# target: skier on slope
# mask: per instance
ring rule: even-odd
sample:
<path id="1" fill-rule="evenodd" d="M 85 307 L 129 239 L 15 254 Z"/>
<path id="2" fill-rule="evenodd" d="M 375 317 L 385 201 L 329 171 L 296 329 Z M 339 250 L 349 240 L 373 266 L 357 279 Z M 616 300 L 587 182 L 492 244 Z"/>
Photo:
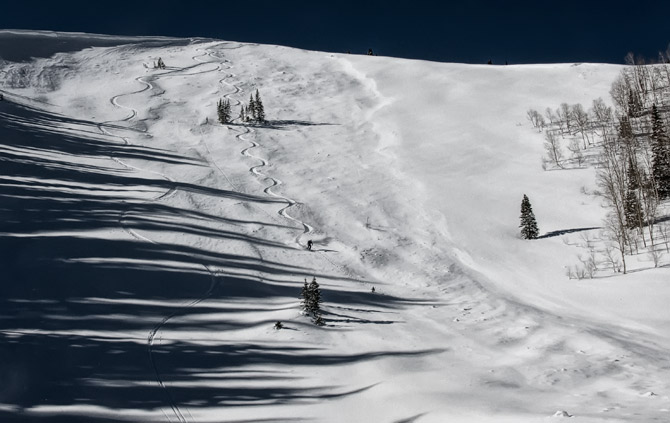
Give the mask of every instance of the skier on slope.
<path id="1" fill-rule="evenodd" d="M 312 249 L 313 244 L 312 240 L 308 240 L 307 243 L 307 249 L 311 251 Z"/>

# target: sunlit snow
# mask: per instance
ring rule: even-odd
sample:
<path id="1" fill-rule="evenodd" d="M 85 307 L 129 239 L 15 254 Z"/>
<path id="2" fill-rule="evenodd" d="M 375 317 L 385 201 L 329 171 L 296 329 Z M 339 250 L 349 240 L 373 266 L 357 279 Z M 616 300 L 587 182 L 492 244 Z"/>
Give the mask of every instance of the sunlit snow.
<path id="1" fill-rule="evenodd" d="M 0 63 L 0 244 L 3 274 L 0 290 L 0 422 L 101 422 L 539 422 L 567 418 L 576 422 L 645 422 L 670 420 L 670 254 L 664 254 L 657 269 L 646 256 L 632 257 L 630 274 L 615 274 L 603 263 L 594 279 L 570 280 L 564 269 L 578 262 L 585 240 L 598 239 L 606 209 L 595 194 L 595 168 L 544 171 L 541 164 L 543 138 L 526 120 L 526 110 L 605 99 L 620 66 L 597 64 L 564 64 L 509 66 L 467 65 L 305 51 L 277 46 L 197 39 L 123 38 L 17 32 L 0 33 L 30 47 L 41 36 L 45 54 L 24 51 Z M 216 102 L 230 99 L 234 118 L 258 89 L 269 121 L 265 124 L 217 123 Z M 299 309 L 301 284 L 315 277 L 322 286 L 324 327 L 317 327 Z M 518 236 L 519 207 L 523 193 L 530 197 L 542 234 L 567 233 L 527 242 Z M 167 69 L 153 68 L 160 56 Z"/>

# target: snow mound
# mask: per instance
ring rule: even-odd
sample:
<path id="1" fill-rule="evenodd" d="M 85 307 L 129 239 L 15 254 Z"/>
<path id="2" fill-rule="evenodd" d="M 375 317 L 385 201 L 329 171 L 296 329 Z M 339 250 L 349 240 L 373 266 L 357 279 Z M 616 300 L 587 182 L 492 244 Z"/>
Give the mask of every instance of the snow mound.
<path id="1" fill-rule="evenodd" d="M 563 410 L 559 410 L 554 413 L 552 417 L 572 417 L 574 416 L 568 413 L 568 412 Z"/>

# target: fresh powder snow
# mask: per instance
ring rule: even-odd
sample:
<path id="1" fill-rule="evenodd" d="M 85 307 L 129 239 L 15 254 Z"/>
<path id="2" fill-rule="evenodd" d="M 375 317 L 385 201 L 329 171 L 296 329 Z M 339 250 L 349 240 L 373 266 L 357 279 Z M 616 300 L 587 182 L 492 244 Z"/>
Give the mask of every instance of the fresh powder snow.
<path id="1" fill-rule="evenodd" d="M 319 52 L 208 39 L 136 38 L 3 30 L 0 38 L 13 46 L 11 58 L 0 50 L 1 263 L 0 422 L 545 422 L 566 418 L 576 422 L 641 422 L 670 421 L 670 254 L 663 255 L 657 268 L 645 255 L 630 258 L 630 272 L 624 276 L 601 265 L 594 279 L 567 279 L 565 270 L 586 253 L 584 243 L 599 242 L 606 210 L 596 192 L 596 169 L 542 170 L 543 139 L 526 118 L 526 110 L 605 99 L 622 66 L 584 63 L 511 66 L 468 65 Z M 315 277 L 321 287 L 323 326 L 317 326 L 299 308 L 302 283 Z M 524 193 L 531 199 L 542 239 L 524 240 L 519 237 L 519 206 Z M 265 108 L 266 123 L 241 122 L 236 116 L 258 89 Z M 216 104 L 229 99 L 233 120 L 225 125 L 217 122 Z"/>

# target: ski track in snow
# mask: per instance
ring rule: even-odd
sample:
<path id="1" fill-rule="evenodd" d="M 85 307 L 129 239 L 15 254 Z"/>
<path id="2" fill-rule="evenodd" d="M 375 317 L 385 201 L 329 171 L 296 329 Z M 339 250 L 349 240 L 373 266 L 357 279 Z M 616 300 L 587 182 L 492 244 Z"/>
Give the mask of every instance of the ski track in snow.
<path id="1" fill-rule="evenodd" d="M 238 131 L 235 137 L 240 142 L 252 144 L 240 151 L 241 155 L 260 162 L 260 164 L 249 168 L 249 172 L 260 179 L 270 181 L 270 185 L 264 188 L 263 193 L 286 202 L 286 206 L 277 211 L 277 215 L 298 225 L 304 230 L 292 240 L 301 250 L 306 246 L 301 243 L 301 239 L 305 236 L 315 232 L 314 228 L 307 223 L 290 215 L 287 211 L 299 204 L 296 200 L 273 192 L 272 188 L 280 186 L 283 182 L 277 178 L 265 174 L 258 170 L 269 165 L 267 160 L 251 154 L 250 150 L 261 146 L 254 141 L 247 140 L 244 136 L 253 132 L 253 127 L 243 125 L 243 132 L 226 125 L 226 129 Z M 233 89 L 223 94 L 224 98 L 231 101 L 234 105 L 239 106 L 243 104 L 240 100 L 230 97 L 244 92 L 238 85 L 228 82 L 228 79 L 235 78 L 236 74 L 231 72 L 218 81 L 220 85 L 225 84 Z M 315 251 L 334 268 L 338 269 L 352 279 L 356 279 L 360 276 L 353 274 L 347 267 L 336 264 L 321 251 Z M 218 47 L 226 43 L 222 43 L 206 49 L 206 54 L 218 61 L 220 71 L 224 71 L 221 66 L 227 60 L 222 57 L 217 56 L 209 50 L 214 47 L 225 50 L 233 50 L 241 47 L 224 48 Z M 233 184 L 226 173 L 215 161 L 208 158 L 208 162 L 215 166 L 235 191 L 240 192 L 240 188 Z M 250 247 L 255 251 L 261 261 L 263 261 L 263 256 L 259 248 L 251 242 Z M 275 220 L 272 215 L 267 214 L 265 210 L 259 208 L 252 204 L 248 206 L 255 209 Z M 210 157 L 214 157 L 205 137 L 203 141 Z M 199 60 L 205 54 L 191 58 L 202 63 L 213 63 Z M 225 70 L 229 71 L 234 67 L 230 64 L 226 64 L 227 68 Z M 261 280 L 264 276 L 258 275 Z"/>
<path id="2" fill-rule="evenodd" d="M 278 215 L 297 224 L 303 228 L 303 232 L 293 240 L 298 246 L 303 247 L 300 241 L 303 236 L 308 234 L 314 232 L 314 228 L 302 220 L 292 217 L 287 211 L 299 203 L 288 197 L 273 192 L 272 188 L 282 185 L 282 181 L 276 178 L 267 175 L 258 170 L 269 165 L 265 159 L 252 155 L 249 151 L 254 148 L 261 147 L 257 142 L 246 140 L 243 136 L 251 133 L 254 130 L 248 126 L 244 126 L 244 132 L 239 133 L 234 137 L 243 142 L 250 143 L 252 146 L 242 149 L 241 154 L 252 159 L 260 161 L 260 164 L 249 168 L 249 171 L 258 177 L 271 182 L 270 185 L 264 188 L 263 192 L 275 198 L 285 201 L 288 204 L 277 212 Z M 225 84 L 233 88 L 233 91 L 223 94 L 224 98 L 234 101 L 236 105 L 242 105 L 241 101 L 236 99 L 232 99 L 231 96 L 243 92 L 237 85 L 227 82 L 227 78 L 232 78 L 236 76 L 233 72 L 218 81 L 221 84 Z M 216 168 L 230 181 L 227 176 L 219 166 L 215 164 Z M 210 52 L 205 53 L 222 61 L 226 59 L 215 56 Z M 207 149 L 211 155 L 211 151 L 205 142 Z M 237 189 L 231 182 L 231 186 L 237 190 Z M 193 60 L 200 60 L 194 56 Z M 228 66 L 228 70 L 232 69 L 232 66 Z M 226 127 L 231 131 L 231 127 Z M 210 62 L 201 62 L 204 63 L 212 63 Z"/>
<path id="3" fill-rule="evenodd" d="M 254 130 L 245 126 L 246 132 L 237 134 L 235 138 L 252 145 L 241 150 L 241 154 L 252 159 L 259 161 L 261 164 L 250 167 L 249 171 L 263 180 L 268 180 L 271 184 L 263 189 L 264 192 L 271 196 L 285 201 L 288 204 L 277 212 L 280 216 L 297 224 L 303 228 L 303 232 L 293 240 L 298 246 L 303 247 L 300 241 L 303 236 L 313 232 L 314 230 L 309 224 L 299 219 L 292 217 L 287 211 L 299 203 L 291 198 L 273 192 L 271 188 L 281 185 L 282 181 L 263 173 L 259 169 L 268 166 L 268 161 L 260 157 L 253 155 L 248 151 L 261 146 L 257 142 L 245 139 L 243 136 L 249 134 Z"/>
<path id="4" fill-rule="evenodd" d="M 206 149 L 208 151 L 207 162 L 215 167 L 224 177 L 231 187 L 234 192 L 242 193 L 241 189 L 233 183 L 227 174 L 217 163 L 207 141 L 206 137 L 203 137 L 201 132 L 201 138 Z M 213 55 L 210 51 L 206 50 L 203 55 L 191 57 L 194 60 L 203 63 L 217 63 L 218 65 L 217 71 L 222 71 L 222 65 L 226 60 Z M 237 85 L 228 83 L 225 78 L 231 78 L 237 76 L 232 73 L 219 80 L 219 84 L 225 83 L 233 88 L 235 92 L 225 93 L 223 98 L 230 99 L 231 95 L 243 92 Z M 257 256 L 260 262 L 264 261 L 263 255 L 259 247 L 252 242 L 247 243 Z M 220 61 L 218 62 L 207 62 L 203 61 L 198 58 L 204 56 L 207 55 Z M 268 214 L 263 210 L 258 208 L 253 205 L 248 206 L 260 211 L 265 214 Z M 262 273 L 259 272 L 257 276 L 261 282 L 264 279 Z M 232 69 L 232 65 L 227 65 L 226 71 Z M 236 105 L 243 104 L 238 100 L 234 100 Z M 241 48 L 240 46 L 231 49 Z"/>
<path id="5" fill-rule="evenodd" d="M 253 155 L 249 151 L 254 148 L 260 147 L 260 145 L 254 141 L 249 141 L 243 137 L 254 130 L 248 126 L 244 126 L 245 131 L 239 133 L 234 137 L 243 142 L 250 143 L 252 146 L 242 149 L 241 154 L 252 159 L 260 161 L 259 165 L 253 166 L 248 170 L 253 174 L 272 183 L 263 190 L 266 194 L 284 201 L 288 204 L 277 212 L 280 216 L 297 224 L 303 228 L 303 233 L 297 236 L 294 241 L 298 246 L 303 247 L 303 245 L 300 241 L 303 236 L 308 234 L 314 232 L 314 228 L 302 220 L 292 217 L 287 211 L 299 203 L 293 199 L 273 192 L 272 188 L 279 186 L 284 182 L 278 179 L 265 174 L 258 169 L 268 166 L 268 162 L 264 159 Z M 234 105 L 242 105 L 241 100 L 233 99 L 230 96 L 244 92 L 238 86 L 227 82 L 227 78 L 232 78 L 236 76 L 233 72 L 218 81 L 221 84 L 225 84 L 233 88 L 234 91 L 224 94 L 224 98 L 235 101 Z M 215 56 L 208 50 L 207 54 L 222 61 L 226 59 Z M 217 166 L 223 175 L 227 177 L 223 171 Z M 232 70 L 232 65 L 227 68 Z M 241 48 L 239 46 L 230 49 Z M 192 59 L 200 61 L 196 57 Z M 210 62 L 200 62 L 203 63 L 212 63 Z M 229 131 L 232 128 L 228 127 Z"/>
<path id="6" fill-rule="evenodd" d="M 226 180 L 230 185 L 235 192 L 240 192 L 240 190 L 230 179 L 226 172 L 218 165 L 216 161 L 209 158 L 214 156 L 207 142 L 206 138 L 202 136 L 202 130 L 201 133 L 201 138 L 205 147 L 209 154 L 207 159 L 208 163 L 212 165 L 223 175 Z M 214 57 L 222 61 L 220 63 L 216 62 L 204 62 L 199 59 L 200 56 L 194 56 L 192 59 L 196 61 L 200 61 L 202 63 L 218 63 L 217 72 L 222 70 L 221 64 L 223 63 L 224 59 L 213 56 L 208 50 L 202 55 L 209 55 L 210 57 Z M 232 86 L 236 91 L 232 93 L 223 94 L 225 98 L 229 98 L 230 95 L 235 94 L 241 92 L 240 88 L 233 84 L 227 84 Z M 223 83 L 227 77 L 234 77 L 234 74 L 230 74 L 225 77 L 219 80 L 219 84 Z M 241 104 L 241 101 L 235 100 L 237 105 Z M 228 66 L 228 70 L 232 68 L 231 66 Z"/>
<path id="7" fill-rule="evenodd" d="M 164 381 L 154 357 L 154 344 L 157 334 L 172 318 L 186 313 L 188 309 L 211 297 L 219 283 L 217 275 L 207 264 L 200 264 L 210 276 L 211 281 L 210 287 L 203 296 L 180 306 L 164 317 L 148 334 L 147 343 L 149 357 L 157 383 L 167 395 L 171 409 L 178 421 L 184 423 L 188 422 L 184 414 L 174 399 L 168 387 Z M 129 110 L 130 114 L 121 120 L 109 121 L 98 124 L 99 131 L 104 134 L 121 139 L 125 145 L 132 145 L 127 137 L 112 134 L 105 129 L 105 124 L 116 122 L 128 122 L 137 116 L 138 112 L 132 107 L 123 105 L 118 102 L 119 98 L 141 93 L 154 88 L 155 87 L 141 76 L 134 79 L 139 82 L 145 84 L 144 88 L 136 91 L 115 95 L 109 101 L 117 108 Z M 164 178 L 172 185 L 168 190 L 158 196 L 146 201 L 153 202 L 165 200 L 175 194 L 178 190 L 175 179 L 163 173 L 145 169 L 128 164 L 112 155 L 113 160 L 130 170 L 138 172 L 149 172 Z M 124 222 L 131 211 L 129 206 L 119 219 L 120 226 L 133 237 L 140 241 L 158 245 L 159 243 L 147 237 L 128 227 Z M 153 76 L 153 81 L 168 76 L 190 70 L 210 62 L 202 62 L 195 65 L 174 70 Z M 219 68 L 184 74 L 189 76 L 214 71 L 218 71 L 220 67 Z M 167 419 L 171 421 L 168 415 L 163 411 Z M 192 420 L 191 412 L 186 408 Z"/>
<path id="8" fill-rule="evenodd" d="M 251 144 L 251 146 L 245 148 L 239 153 L 251 159 L 257 160 L 261 163 L 248 169 L 249 171 L 263 180 L 268 180 L 272 183 L 264 188 L 263 192 L 270 196 L 277 198 L 286 202 L 286 206 L 277 211 L 277 215 L 296 224 L 304 230 L 294 238 L 294 243 L 302 249 L 306 247 L 301 243 L 301 239 L 305 236 L 315 232 L 315 228 L 305 222 L 290 215 L 288 211 L 300 203 L 293 199 L 273 192 L 272 188 L 280 186 L 283 182 L 277 178 L 272 177 L 263 173 L 259 169 L 268 166 L 268 161 L 252 154 L 249 151 L 255 148 L 261 147 L 258 143 L 246 139 L 243 137 L 253 131 L 252 127 L 244 125 L 244 132 L 240 132 L 234 137 L 240 141 Z M 225 84 L 233 88 L 232 92 L 224 93 L 223 97 L 232 101 L 238 106 L 243 104 L 240 100 L 231 98 L 232 95 L 239 94 L 244 91 L 236 85 L 228 82 L 227 79 L 236 77 L 236 74 L 231 73 L 219 80 L 219 84 Z M 317 251 L 320 257 L 324 259 L 333 267 L 339 269 L 350 278 L 355 279 L 360 277 L 351 272 L 347 267 L 336 264 L 321 251 Z M 239 191 L 230 181 L 224 171 L 213 161 L 214 166 L 222 173 L 236 191 Z M 225 59 L 214 55 L 208 48 L 207 53 L 209 56 L 217 59 L 223 62 Z M 224 43 L 215 46 L 220 49 L 229 50 L 237 49 L 242 47 L 223 48 L 217 47 Z M 261 253 L 255 245 L 252 246 L 262 260 Z M 205 146 L 211 157 L 211 152 L 205 139 Z M 226 126 L 228 130 L 234 130 L 230 126 Z M 232 69 L 232 65 L 228 65 L 228 70 Z M 195 56 L 193 60 L 199 60 Z M 261 208 L 261 212 L 266 213 Z"/>

